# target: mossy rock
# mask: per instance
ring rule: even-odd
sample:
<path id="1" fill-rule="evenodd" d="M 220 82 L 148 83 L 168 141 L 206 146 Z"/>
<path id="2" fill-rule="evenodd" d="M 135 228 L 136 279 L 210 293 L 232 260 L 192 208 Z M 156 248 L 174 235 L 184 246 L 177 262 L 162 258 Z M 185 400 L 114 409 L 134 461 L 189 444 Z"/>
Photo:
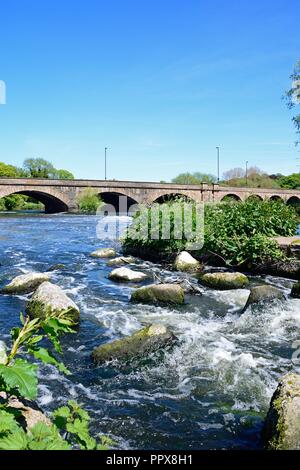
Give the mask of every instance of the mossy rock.
<path id="1" fill-rule="evenodd" d="M 33 318 L 45 318 L 48 316 L 55 316 L 69 319 L 76 323 L 79 321 L 79 309 L 75 303 L 66 295 L 60 287 L 49 282 L 45 282 L 40 285 L 31 298 L 26 307 L 26 312 Z"/>
<path id="2" fill-rule="evenodd" d="M 67 268 L 66 267 L 64 264 L 60 263 L 56 264 L 55 264 L 49 267 L 47 271 L 50 272 L 59 270 L 63 270 Z"/>
<path id="3" fill-rule="evenodd" d="M 158 303 L 171 304 L 184 304 L 185 297 L 184 289 L 180 286 L 176 284 L 153 284 L 139 288 L 132 292 L 131 301 L 137 302 L 154 304 Z"/>
<path id="4" fill-rule="evenodd" d="M 291 245 L 300 245 L 300 238 L 299 238 L 292 240 L 290 244 Z"/>
<path id="5" fill-rule="evenodd" d="M 291 292 L 291 296 L 294 298 L 300 298 L 300 281 L 299 281 L 295 283 L 292 288 Z"/>
<path id="6" fill-rule="evenodd" d="M 98 364 L 114 360 L 121 360 L 125 361 L 147 355 L 157 350 L 170 344 L 175 340 L 175 336 L 163 325 L 151 325 L 138 331 L 131 336 L 102 345 L 94 349 L 92 356 L 94 361 Z"/>
<path id="7" fill-rule="evenodd" d="M 148 277 L 145 273 L 137 271 L 132 270 L 126 267 L 121 267 L 113 270 L 108 274 L 109 279 L 113 280 L 117 282 L 140 282 L 144 281 Z"/>
<path id="8" fill-rule="evenodd" d="M 284 300 L 285 298 L 284 293 L 279 289 L 270 285 L 262 285 L 258 286 L 255 286 L 250 289 L 250 293 L 243 311 L 244 312 L 250 305 L 259 303 L 264 302 L 269 302 L 273 301 L 277 299 L 280 300 Z"/>
<path id="9" fill-rule="evenodd" d="M 263 431 L 263 440 L 267 449 L 276 450 L 300 450 L 300 376 L 290 372 L 280 379 L 278 386 L 271 400 L 270 407 L 266 419 Z"/>
<path id="10" fill-rule="evenodd" d="M 130 264 L 135 263 L 135 258 L 131 256 L 126 256 L 128 257 L 121 256 L 123 257 L 119 257 L 111 259 L 108 261 L 107 262 L 107 266 L 118 266 Z"/>
<path id="11" fill-rule="evenodd" d="M 220 290 L 224 290 L 239 289 L 244 288 L 248 285 L 249 281 L 248 277 L 241 273 L 237 272 L 233 273 L 225 272 L 217 272 L 215 273 L 208 273 L 198 276 L 198 279 L 201 284 L 207 287 Z"/>
<path id="12" fill-rule="evenodd" d="M 111 248 L 103 248 L 96 250 L 89 255 L 96 258 L 112 258 L 116 256 L 116 252 L 115 249 Z"/>
<path id="13" fill-rule="evenodd" d="M 2 288 L 0 292 L 4 294 L 25 294 L 29 293 L 33 291 L 41 284 L 46 281 L 50 281 L 50 275 L 46 273 L 39 273 L 33 272 L 35 273 L 31 273 L 20 275 L 11 280 L 11 282 L 3 288 Z"/>
<path id="14" fill-rule="evenodd" d="M 201 270 L 201 265 L 199 261 L 198 261 L 190 255 L 190 253 L 184 251 L 180 253 L 179 253 L 176 258 L 174 263 L 174 267 L 177 271 L 188 272 L 197 272 Z"/>

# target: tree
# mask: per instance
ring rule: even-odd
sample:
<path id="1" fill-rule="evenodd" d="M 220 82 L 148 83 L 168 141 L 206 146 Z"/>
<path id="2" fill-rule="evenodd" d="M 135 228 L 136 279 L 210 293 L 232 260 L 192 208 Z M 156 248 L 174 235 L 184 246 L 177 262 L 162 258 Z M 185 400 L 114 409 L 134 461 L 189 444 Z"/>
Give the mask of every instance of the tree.
<path id="1" fill-rule="evenodd" d="M 208 174 L 199 172 L 195 172 L 194 174 L 193 172 L 193 176 L 199 180 L 201 182 L 211 183 L 216 183 L 217 181 L 217 177 L 211 174 Z"/>
<path id="2" fill-rule="evenodd" d="M 54 177 L 58 179 L 65 179 L 70 180 L 74 179 L 74 176 L 70 171 L 62 169 L 58 169 L 60 170 L 55 170 L 55 172 Z"/>
<path id="3" fill-rule="evenodd" d="M 239 168 L 235 168 L 224 173 L 225 179 L 224 185 L 235 187 L 243 187 L 248 186 L 254 188 L 276 188 L 280 187 L 278 179 L 272 178 L 266 173 L 262 170 L 255 166 L 249 168 L 247 174 L 247 178 L 243 169 Z M 239 174 L 243 176 L 237 176 L 227 179 L 233 175 L 239 175 Z"/>
<path id="4" fill-rule="evenodd" d="M 291 189 L 300 189 L 300 175 L 299 173 L 295 173 L 288 176 L 283 176 L 279 179 L 279 183 L 282 188 Z"/>
<path id="5" fill-rule="evenodd" d="M 172 179 L 172 183 L 183 184 L 200 184 L 204 182 L 210 183 L 214 183 L 217 179 L 214 175 L 197 172 L 196 172 L 192 174 L 188 172 L 186 173 L 182 173 L 180 174 L 176 177 Z"/>
<path id="6" fill-rule="evenodd" d="M 24 161 L 23 165 L 24 169 L 28 172 L 29 177 L 38 178 L 52 178 L 54 175 L 56 170 L 55 169 L 51 162 L 48 162 L 48 161 L 41 158 L 29 158 Z"/>
<path id="7" fill-rule="evenodd" d="M 243 178 L 245 175 L 245 170 L 242 168 L 238 167 L 236 168 L 230 169 L 223 173 L 223 179 L 226 180 L 231 180 L 237 178 Z"/>
<path id="8" fill-rule="evenodd" d="M 15 166 L 3 163 L 4 162 L 0 162 L 0 177 L 18 177 L 18 170 Z"/>
<path id="9" fill-rule="evenodd" d="M 290 77 L 292 80 L 292 87 L 286 93 L 287 100 L 288 102 L 288 106 L 289 108 L 293 108 L 295 106 L 300 104 L 300 60 L 299 60 L 296 65 L 292 74 Z M 292 118 L 294 119 L 292 119 L 296 128 L 296 132 L 300 135 L 300 114 L 297 115 Z M 300 143 L 299 139 L 296 143 L 296 145 Z"/>

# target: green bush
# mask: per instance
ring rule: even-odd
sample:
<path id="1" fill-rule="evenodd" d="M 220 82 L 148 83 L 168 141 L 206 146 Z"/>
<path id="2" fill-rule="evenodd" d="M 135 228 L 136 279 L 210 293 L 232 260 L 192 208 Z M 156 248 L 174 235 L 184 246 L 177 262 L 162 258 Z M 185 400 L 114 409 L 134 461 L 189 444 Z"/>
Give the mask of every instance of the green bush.
<path id="1" fill-rule="evenodd" d="M 91 188 L 86 188 L 88 189 L 83 190 L 78 197 L 77 200 L 78 205 L 81 212 L 89 214 L 95 214 L 102 203 L 102 202 L 97 192 Z"/>
<path id="2" fill-rule="evenodd" d="M 0 210 L 6 211 L 21 210 L 43 210 L 45 205 L 28 196 L 20 194 L 13 194 L 8 196 L 7 196 L 0 199 Z"/>
<path id="3" fill-rule="evenodd" d="M 284 256 L 277 244 L 271 237 L 280 236 L 290 236 L 295 234 L 298 223 L 297 215 L 294 209 L 278 201 L 261 201 L 253 199 L 236 204 L 231 203 L 209 204 L 205 205 L 204 245 L 201 251 L 196 255 L 211 254 L 216 255 L 227 265 L 238 265 L 269 262 L 281 260 Z M 173 239 L 165 240 L 160 237 L 154 240 L 150 238 L 135 239 L 134 232 L 142 225 L 147 226 L 150 234 L 150 208 L 145 207 L 134 217 L 134 223 L 129 229 L 123 242 L 125 252 L 150 251 L 158 254 L 167 255 L 174 254 L 187 248 L 187 243 L 185 239 L 179 240 Z M 175 218 L 171 218 L 171 236 Z M 163 228 L 160 224 L 159 233 L 163 232 Z M 197 234 L 195 241 L 201 235 Z"/>

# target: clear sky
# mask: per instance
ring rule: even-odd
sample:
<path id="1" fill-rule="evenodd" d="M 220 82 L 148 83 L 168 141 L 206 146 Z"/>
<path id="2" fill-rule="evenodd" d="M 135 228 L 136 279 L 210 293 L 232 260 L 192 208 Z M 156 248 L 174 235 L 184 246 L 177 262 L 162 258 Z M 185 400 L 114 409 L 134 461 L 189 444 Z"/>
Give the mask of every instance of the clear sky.
<path id="1" fill-rule="evenodd" d="M 221 171 L 237 166 L 256 165 L 269 172 L 291 173 L 298 170 L 300 153 L 294 145 L 295 131 L 291 122 L 292 114 L 282 99 L 283 92 L 290 86 L 289 76 L 296 61 L 300 59 L 300 15 L 299 0 L 35 0 L 0 1 L 0 79 L 5 81 L 7 89 L 7 104 L 0 106 L 0 161 L 20 165 L 27 157 L 41 157 L 51 160 L 56 167 L 69 169 L 79 178 L 104 178 L 103 147 L 108 146 L 108 177 L 129 180 L 169 180 L 180 172 L 197 171 L 216 173 L 216 145 L 221 146 Z"/>

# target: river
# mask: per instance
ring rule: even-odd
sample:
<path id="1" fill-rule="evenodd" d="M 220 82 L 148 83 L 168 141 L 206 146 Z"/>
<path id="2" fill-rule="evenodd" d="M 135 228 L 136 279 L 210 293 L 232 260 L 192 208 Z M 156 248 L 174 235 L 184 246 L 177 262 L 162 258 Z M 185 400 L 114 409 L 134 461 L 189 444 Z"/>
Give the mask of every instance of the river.
<path id="1" fill-rule="evenodd" d="M 110 270 L 104 260 L 90 258 L 89 253 L 97 248 L 112 245 L 96 238 L 97 218 L 92 216 L 52 215 L 0 217 L 0 282 L 1 286 L 14 276 L 31 271 L 46 271 L 52 264 L 63 263 L 66 269 L 52 272 L 53 282 L 59 284 L 78 305 L 81 311 L 81 321 L 78 333 L 63 337 L 63 360 L 73 375 L 65 377 L 50 366 L 41 366 L 38 404 L 47 413 L 72 398 L 81 403 L 91 413 L 93 434 L 103 433 L 113 437 L 117 448 L 133 449 L 257 449 L 261 447 L 260 434 L 271 396 L 281 375 L 290 370 L 300 373 L 300 362 L 292 363 L 293 341 L 299 340 L 300 314 L 300 300 L 292 299 L 266 306 L 257 306 L 241 315 L 249 290 L 215 291 L 204 289 L 204 296 L 188 296 L 186 305 L 176 308 L 172 307 L 142 306 L 128 303 L 132 286 L 114 283 L 106 278 Z M 127 366 L 93 366 L 90 356 L 95 346 L 129 334 L 154 321 L 168 325 L 180 340 L 171 351 L 161 351 L 142 361 L 136 361 Z M 0 297 L 0 336 L 8 341 L 10 328 L 19 324 L 19 312 L 24 310 L 28 296 L 1 296 Z M 181 277 L 195 282 L 191 276 L 165 270 L 161 265 L 141 261 L 132 267 L 150 274 L 150 283 L 154 273 L 166 281 Z M 293 281 L 266 276 L 265 281 L 289 293 Z M 262 282 L 262 278 L 251 277 L 252 284 Z"/>

